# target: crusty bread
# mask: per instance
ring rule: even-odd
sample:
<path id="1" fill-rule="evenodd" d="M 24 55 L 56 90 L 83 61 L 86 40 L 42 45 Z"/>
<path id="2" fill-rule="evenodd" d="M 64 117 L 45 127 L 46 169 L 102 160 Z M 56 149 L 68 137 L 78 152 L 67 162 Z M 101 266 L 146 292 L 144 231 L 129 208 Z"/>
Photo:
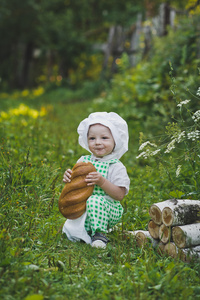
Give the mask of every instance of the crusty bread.
<path id="1" fill-rule="evenodd" d="M 86 203 L 87 199 L 91 196 L 93 192 L 94 186 L 87 186 L 87 183 L 85 182 L 85 178 L 88 173 L 92 172 L 96 172 L 96 168 L 94 167 L 92 163 L 91 163 L 80 162 L 75 164 L 72 170 L 71 182 L 65 184 L 65 185 L 60 196 L 58 203 L 59 209 L 62 215 L 68 219 L 75 219 L 79 217 L 85 212 L 86 208 Z"/>

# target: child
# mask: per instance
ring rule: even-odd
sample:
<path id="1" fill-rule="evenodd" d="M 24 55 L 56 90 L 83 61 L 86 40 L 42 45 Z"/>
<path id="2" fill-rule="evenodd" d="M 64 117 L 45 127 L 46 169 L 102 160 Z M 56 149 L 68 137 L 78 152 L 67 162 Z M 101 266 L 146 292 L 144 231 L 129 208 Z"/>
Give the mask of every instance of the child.
<path id="1" fill-rule="evenodd" d="M 108 241 L 107 237 L 101 233 L 107 233 L 109 228 L 112 228 L 120 219 L 123 213 L 123 208 L 120 202 L 128 193 L 130 181 L 125 166 L 119 160 L 122 155 L 128 150 L 128 127 L 126 122 L 117 114 L 113 112 L 97 112 L 91 114 L 79 124 L 77 131 L 79 135 L 79 144 L 92 154 L 83 156 L 77 162 L 91 162 L 95 167 L 98 172 L 92 172 L 87 175 L 86 179 L 87 185 L 95 185 L 93 193 L 87 200 L 86 211 L 83 216 L 75 220 L 67 220 L 63 227 L 63 231 L 71 241 L 82 240 L 90 244 L 95 247 L 105 248 Z M 69 168 L 64 175 L 63 182 L 70 182 L 72 172 Z"/>

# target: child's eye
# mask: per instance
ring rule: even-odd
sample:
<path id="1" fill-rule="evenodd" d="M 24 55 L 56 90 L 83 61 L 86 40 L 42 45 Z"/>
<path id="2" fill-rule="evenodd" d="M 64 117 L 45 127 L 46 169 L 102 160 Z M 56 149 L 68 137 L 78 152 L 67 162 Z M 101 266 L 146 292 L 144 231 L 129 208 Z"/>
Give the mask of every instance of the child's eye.
<path id="1" fill-rule="evenodd" d="M 103 136 L 103 139 L 107 139 L 109 138 L 105 136 L 104 138 Z"/>
<path id="2" fill-rule="evenodd" d="M 93 137 L 89 137 L 89 140 L 94 140 L 96 138 Z"/>

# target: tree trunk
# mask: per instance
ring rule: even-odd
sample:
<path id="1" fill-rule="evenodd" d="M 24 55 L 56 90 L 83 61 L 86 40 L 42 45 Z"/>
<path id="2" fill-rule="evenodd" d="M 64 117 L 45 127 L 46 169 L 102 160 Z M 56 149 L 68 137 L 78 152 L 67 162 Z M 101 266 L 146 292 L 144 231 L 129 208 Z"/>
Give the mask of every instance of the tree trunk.
<path id="1" fill-rule="evenodd" d="M 177 247 L 181 248 L 185 248 L 193 246 L 200 245 L 200 223 L 195 223 L 197 224 L 192 224 L 181 226 L 177 226 L 172 228 L 172 236 L 173 240 Z"/>
<path id="2" fill-rule="evenodd" d="M 136 53 L 138 52 L 139 48 L 140 36 L 142 28 L 142 23 L 141 25 L 142 19 L 142 14 L 139 13 L 137 17 L 137 19 L 136 26 L 131 38 L 130 45 L 130 53 L 131 53 L 129 57 L 130 61 L 131 68 L 137 64 L 137 58 Z"/>
<path id="3" fill-rule="evenodd" d="M 115 26 L 112 26 L 111 28 L 110 26 L 108 38 L 107 45 L 105 53 L 105 56 L 102 68 L 102 72 L 104 72 L 107 68 L 109 60 L 110 54 L 111 56 L 113 45 L 113 41 L 115 33 Z"/>
<path id="4" fill-rule="evenodd" d="M 153 220 L 150 220 L 148 224 L 148 230 L 152 238 L 157 239 L 159 238 L 159 230 L 160 226 L 156 224 Z"/>
<path id="5" fill-rule="evenodd" d="M 184 199 L 186 200 L 171 199 L 173 200 L 168 200 L 166 206 L 162 211 L 162 222 L 167 226 L 185 225 L 194 223 L 195 221 L 200 219 L 200 201 L 198 200 L 190 200 Z"/>
<path id="6" fill-rule="evenodd" d="M 170 8 L 168 4 L 167 3 L 163 3 L 160 5 L 159 12 L 159 36 L 163 36 L 167 35 L 167 26 L 170 25 Z"/>
<path id="7" fill-rule="evenodd" d="M 151 48 L 152 40 L 152 34 L 151 27 L 149 26 L 145 26 L 143 30 L 144 34 L 144 46 L 145 44 L 144 48 L 143 53 L 142 55 L 143 59 L 149 54 Z"/>
<path id="8" fill-rule="evenodd" d="M 30 79 L 29 76 L 30 65 L 32 58 L 33 50 L 33 46 L 32 42 L 28 42 L 26 46 L 24 55 L 22 71 L 21 76 L 21 80 L 20 85 L 23 89 L 24 88 L 30 84 L 29 79 Z"/>
<path id="9" fill-rule="evenodd" d="M 171 239 L 171 228 L 166 226 L 167 225 L 162 224 L 159 228 L 159 238 L 164 244 L 168 243 Z"/>
<path id="10" fill-rule="evenodd" d="M 111 72 L 114 73 L 117 71 L 117 67 L 116 62 L 117 58 L 121 57 L 122 54 L 124 50 L 124 45 L 125 37 L 123 28 L 120 26 L 116 26 L 115 31 L 115 33 L 113 43 L 112 51 L 113 59 L 111 68 Z"/>

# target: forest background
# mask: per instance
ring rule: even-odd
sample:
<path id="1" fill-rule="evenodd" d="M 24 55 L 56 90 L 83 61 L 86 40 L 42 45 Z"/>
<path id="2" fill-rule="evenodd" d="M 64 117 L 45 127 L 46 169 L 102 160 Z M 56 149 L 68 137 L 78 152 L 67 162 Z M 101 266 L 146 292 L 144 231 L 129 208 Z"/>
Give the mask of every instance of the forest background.
<path id="1" fill-rule="evenodd" d="M 159 253 L 149 245 L 141 249 L 137 247 L 134 238 L 124 234 L 129 230 L 146 229 L 150 218 L 148 211 L 151 204 L 171 198 L 186 199 L 200 199 L 199 149 L 200 93 L 199 75 L 200 51 L 199 19 L 200 1 L 139 1 L 52 0 L 36 1 L 0 0 L 0 89 L 1 180 L 0 243 L 0 299 L 24 299 L 28 300 L 61 299 L 200 299 L 200 270 L 198 261 L 184 262 Z M 114 232 L 108 234 L 111 241 L 105 250 L 92 249 L 89 245 L 68 242 L 61 232 L 64 219 L 58 210 L 58 199 L 63 186 L 62 177 L 66 167 L 72 167 L 83 151 L 78 144 L 76 130 L 80 121 L 93 111 L 116 111 L 128 122 L 130 139 L 129 150 L 122 159 L 127 168 L 131 181 L 130 192 L 123 201 L 124 211 L 123 219 Z M 161 34 L 155 24 L 163 4 L 167 13 L 172 8 L 174 18 L 172 24 L 169 17 L 163 22 L 164 28 Z M 132 44 L 133 39 L 137 44 L 137 48 Z"/>

